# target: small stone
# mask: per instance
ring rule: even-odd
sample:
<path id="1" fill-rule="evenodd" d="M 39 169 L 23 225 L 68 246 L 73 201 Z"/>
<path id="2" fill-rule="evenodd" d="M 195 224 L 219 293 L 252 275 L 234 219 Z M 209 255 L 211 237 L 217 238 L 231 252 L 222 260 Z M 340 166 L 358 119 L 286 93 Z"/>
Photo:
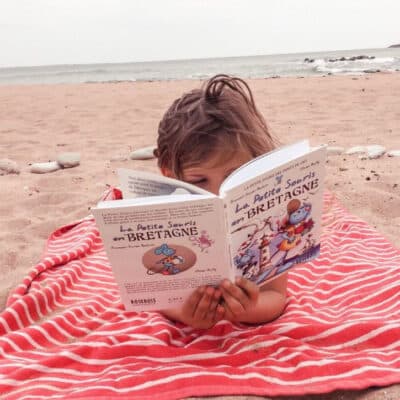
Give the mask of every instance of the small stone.
<path id="1" fill-rule="evenodd" d="M 28 195 L 31 196 L 34 194 L 32 193 L 40 193 L 40 189 L 38 187 L 34 186 L 24 186 L 24 191 L 28 192 Z"/>
<path id="2" fill-rule="evenodd" d="M 361 154 L 366 152 L 367 151 L 365 146 L 356 146 L 352 147 L 346 151 L 346 154 L 350 155 L 355 154 Z"/>
<path id="3" fill-rule="evenodd" d="M 400 150 L 392 150 L 388 152 L 387 151 L 387 155 L 390 157 L 400 157 Z"/>
<path id="4" fill-rule="evenodd" d="M 327 149 L 327 154 L 330 155 L 339 155 L 343 153 L 345 149 L 343 147 L 337 146 L 328 146 Z"/>
<path id="5" fill-rule="evenodd" d="M 17 174 L 21 173 L 20 172 L 20 169 L 18 165 L 15 161 L 8 159 L 0 159 L 0 175 Z"/>
<path id="6" fill-rule="evenodd" d="M 58 163 L 64 168 L 70 168 L 78 166 L 80 163 L 80 153 L 74 152 L 66 152 L 58 155 L 57 160 Z"/>
<path id="7" fill-rule="evenodd" d="M 370 159 L 376 159 L 381 157 L 386 151 L 385 147 L 384 147 L 380 145 L 368 145 L 370 146 L 366 146 L 367 153 L 367 157 Z"/>
<path id="8" fill-rule="evenodd" d="M 72 182 L 77 184 L 80 183 L 84 181 L 84 178 L 83 177 L 75 176 L 76 177 L 72 177 Z"/>
<path id="9" fill-rule="evenodd" d="M 154 150 L 157 148 L 154 146 L 150 146 L 148 147 L 142 148 L 131 152 L 129 158 L 133 160 L 143 160 L 155 158 L 154 154 Z"/>
<path id="10" fill-rule="evenodd" d="M 56 161 L 50 161 L 52 162 L 38 163 L 34 163 L 31 165 L 30 172 L 33 173 L 38 173 L 40 174 L 53 172 L 58 170 L 61 169 L 61 168 L 60 164 Z"/>

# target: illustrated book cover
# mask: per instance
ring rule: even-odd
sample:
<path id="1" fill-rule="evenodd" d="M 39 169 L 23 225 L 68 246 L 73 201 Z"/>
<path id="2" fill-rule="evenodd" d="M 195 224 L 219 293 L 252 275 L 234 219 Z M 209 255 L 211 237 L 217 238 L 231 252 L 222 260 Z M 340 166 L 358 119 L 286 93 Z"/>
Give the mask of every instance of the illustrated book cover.
<path id="1" fill-rule="evenodd" d="M 218 196 L 190 184 L 148 172 L 120 169 L 118 173 L 123 200 L 102 201 L 92 209 L 108 257 L 121 293 L 121 298 L 127 310 L 137 311 L 173 308 L 183 303 L 194 289 L 202 285 L 217 285 L 225 278 L 233 280 L 238 274 L 261 286 L 298 264 L 307 262 L 319 255 L 326 152 L 325 146 L 310 147 L 308 141 L 304 140 L 275 150 L 252 160 L 236 170 L 223 182 Z"/>

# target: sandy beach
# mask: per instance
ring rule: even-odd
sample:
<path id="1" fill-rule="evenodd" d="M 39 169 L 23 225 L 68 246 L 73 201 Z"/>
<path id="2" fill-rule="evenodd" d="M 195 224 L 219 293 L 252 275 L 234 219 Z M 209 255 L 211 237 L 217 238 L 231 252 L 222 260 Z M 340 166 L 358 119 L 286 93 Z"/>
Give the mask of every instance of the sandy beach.
<path id="1" fill-rule="evenodd" d="M 158 122 L 169 104 L 183 92 L 200 85 L 201 81 L 165 81 L 161 82 L 136 82 L 54 85 L 0 86 L 0 159 L 6 158 L 17 162 L 21 174 L 6 174 L 0 177 L 2 196 L 0 208 L 0 308 L 4 308 L 8 292 L 22 280 L 32 266 L 39 260 L 48 236 L 55 229 L 88 215 L 90 207 L 94 206 L 107 186 L 117 184 L 115 170 L 119 167 L 157 171 L 155 160 L 138 161 L 128 159 L 130 151 L 155 144 Z M 400 149 L 400 73 L 376 73 L 360 76 L 335 76 L 300 78 L 254 79 L 249 82 L 260 110 L 264 115 L 274 135 L 284 144 L 303 138 L 309 138 L 313 146 L 322 143 L 347 149 L 359 145 L 383 145 L 387 151 Z M 361 159 L 358 154 L 341 154 L 328 156 L 326 185 L 349 211 L 367 221 L 397 247 L 400 227 L 400 157 L 390 157 L 386 154 L 376 159 Z M 81 152 L 81 162 L 79 166 L 45 174 L 30 173 L 30 163 L 51 161 L 64 152 Z M 375 399 L 400 397 L 400 389 L 394 387 L 355 394 L 342 393 L 327 399 Z"/>

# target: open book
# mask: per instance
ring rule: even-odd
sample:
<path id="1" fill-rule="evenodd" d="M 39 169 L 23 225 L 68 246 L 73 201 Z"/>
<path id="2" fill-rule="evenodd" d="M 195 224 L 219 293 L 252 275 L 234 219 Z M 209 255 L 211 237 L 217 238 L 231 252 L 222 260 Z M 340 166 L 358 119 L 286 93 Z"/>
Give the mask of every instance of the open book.
<path id="1" fill-rule="evenodd" d="M 324 146 L 311 149 L 307 141 L 301 141 L 275 150 L 252 160 L 234 171 L 221 185 L 219 196 L 187 183 L 147 172 L 122 169 L 118 171 L 123 200 L 100 202 L 92 211 L 95 218 L 125 306 L 129 310 L 157 310 L 174 307 L 182 303 L 195 288 L 201 285 L 217 285 L 225 278 L 233 279 L 239 274 L 261 286 L 299 263 L 303 263 L 318 256 L 320 248 L 321 221 L 326 150 Z"/>

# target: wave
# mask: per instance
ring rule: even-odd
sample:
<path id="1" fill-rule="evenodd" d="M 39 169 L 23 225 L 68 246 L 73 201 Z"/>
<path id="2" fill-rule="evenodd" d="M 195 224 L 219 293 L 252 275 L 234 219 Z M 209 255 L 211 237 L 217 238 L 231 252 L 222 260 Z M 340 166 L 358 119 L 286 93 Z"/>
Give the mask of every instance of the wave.
<path id="1" fill-rule="evenodd" d="M 316 73 L 345 74 L 357 74 L 369 72 L 390 71 L 397 71 L 400 67 L 400 58 L 394 57 L 376 57 L 372 58 L 366 58 L 354 59 L 350 58 L 342 59 L 327 59 L 325 58 L 315 59 L 311 61 L 307 60 L 303 61 L 303 65 L 307 65 Z"/>

